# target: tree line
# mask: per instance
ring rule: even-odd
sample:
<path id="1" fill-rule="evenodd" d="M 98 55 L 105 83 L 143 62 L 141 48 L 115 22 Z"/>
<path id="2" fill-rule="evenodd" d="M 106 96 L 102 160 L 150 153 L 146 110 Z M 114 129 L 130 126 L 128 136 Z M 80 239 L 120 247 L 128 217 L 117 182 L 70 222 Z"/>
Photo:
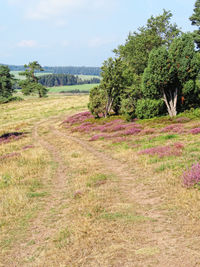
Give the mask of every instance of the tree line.
<path id="1" fill-rule="evenodd" d="M 96 77 L 89 79 L 82 79 L 79 77 L 74 75 L 68 74 L 49 74 L 47 75 L 43 75 L 39 77 L 38 82 L 43 85 L 47 87 L 62 86 L 68 85 L 72 85 L 87 84 L 100 83 L 100 78 L 96 78 Z"/>
<path id="2" fill-rule="evenodd" d="M 20 100 L 20 97 L 13 97 L 13 92 L 14 94 L 15 89 L 21 89 L 21 92 L 25 95 L 36 94 L 40 97 L 46 97 L 48 90 L 46 87 L 60 86 L 65 85 L 90 84 L 88 83 L 99 83 L 100 79 L 95 77 L 90 79 L 85 80 L 80 78 L 80 77 L 69 74 L 53 74 L 38 76 L 37 75 L 38 72 L 45 71 L 42 67 L 37 61 L 33 61 L 27 65 L 25 64 L 22 72 L 19 72 L 19 75 L 26 77 L 24 80 L 18 80 L 13 77 L 15 76 L 11 74 L 8 66 L 4 65 L 0 65 L 0 103 L 6 103 L 13 100 Z"/>
<path id="3" fill-rule="evenodd" d="M 111 114 L 123 114 L 127 119 L 140 118 L 149 118 L 167 113 L 172 117 L 178 113 L 187 109 L 199 107 L 200 103 L 199 71 L 200 67 L 200 56 L 199 52 L 200 46 L 200 0 L 195 1 L 194 14 L 190 17 L 191 23 L 199 28 L 191 33 L 185 33 L 175 24 L 171 24 L 172 12 L 164 10 L 162 14 L 156 17 L 152 16 L 147 20 L 147 24 L 136 31 L 130 32 L 124 44 L 118 46 L 114 51 L 115 55 L 104 62 L 101 68 L 101 73 L 102 79 L 100 85 L 94 88 L 90 91 L 89 109 L 97 117 L 103 114 L 105 117 Z"/>
<path id="4" fill-rule="evenodd" d="M 58 66 L 52 67 L 48 66 L 44 66 L 43 68 L 43 72 L 51 73 L 56 74 L 63 74 L 82 75 L 89 75 L 100 76 L 101 69 L 98 67 L 90 67 L 82 66 L 78 67 L 74 66 Z M 11 71 L 25 71 L 25 67 L 22 65 L 16 66 L 18 65 L 7 65 Z M 0 64 L 1 65 L 6 65 L 4 64 Z M 37 73 L 37 70 L 36 71 Z"/>

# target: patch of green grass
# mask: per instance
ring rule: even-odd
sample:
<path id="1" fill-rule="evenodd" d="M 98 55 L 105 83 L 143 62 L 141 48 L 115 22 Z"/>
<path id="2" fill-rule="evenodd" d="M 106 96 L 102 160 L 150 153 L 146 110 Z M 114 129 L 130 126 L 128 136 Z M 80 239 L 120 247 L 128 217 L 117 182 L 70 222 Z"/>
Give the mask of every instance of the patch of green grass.
<path id="1" fill-rule="evenodd" d="M 155 172 L 161 172 L 166 170 L 167 169 L 174 169 L 175 166 L 173 164 L 167 163 L 162 163 L 160 166 L 155 169 Z"/>
<path id="2" fill-rule="evenodd" d="M 161 135 L 151 139 L 150 141 L 149 139 L 149 142 L 162 141 L 164 141 L 172 139 L 177 139 L 179 136 L 176 134 L 169 134 L 165 135 Z"/>
<path id="3" fill-rule="evenodd" d="M 96 86 L 100 84 L 83 84 L 81 85 L 62 86 L 52 87 L 48 88 L 50 94 L 51 93 L 58 93 L 63 91 L 66 92 L 75 90 L 86 91 L 91 91 L 89 90 Z"/>
<path id="4" fill-rule="evenodd" d="M 99 174 L 94 175 L 90 177 L 89 178 L 87 183 L 86 186 L 90 187 L 95 186 L 104 182 L 106 182 L 107 178 L 108 180 L 108 175 L 99 173 Z"/>
<path id="5" fill-rule="evenodd" d="M 46 192 L 28 192 L 27 195 L 27 197 L 31 198 L 35 198 L 44 197 L 48 195 L 48 193 Z"/>
<path id="6" fill-rule="evenodd" d="M 130 214 L 131 213 L 114 212 L 104 212 L 100 217 L 101 219 L 112 220 L 116 221 L 117 220 L 123 220 L 129 222 L 144 222 L 150 220 L 151 220 L 151 218 L 140 215 Z"/>
<path id="7" fill-rule="evenodd" d="M 20 80 L 24 80 L 25 78 L 25 76 L 22 76 L 18 74 L 23 71 L 11 71 L 11 74 L 13 74 L 15 78 L 16 79 Z M 36 76 L 40 77 L 38 76 L 40 76 L 52 74 L 53 73 L 41 72 L 40 73 L 36 73 Z"/>
<path id="8" fill-rule="evenodd" d="M 76 152 L 73 152 L 71 155 L 72 158 L 79 158 L 80 154 Z"/>
<path id="9" fill-rule="evenodd" d="M 56 247 L 61 248 L 69 244 L 70 243 L 70 239 L 71 233 L 68 228 L 67 226 L 66 228 L 65 228 L 58 233 L 57 237 L 53 238 L 55 239 L 53 240 L 56 245 Z"/>
<path id="10" fill-rule="evenodd" d="M 9 174 L 5 174 L 1 176 L 0 179 L 0 188 L 4 188 L 10 186 L 12 183 L 12 178 Z"/>
<path id="11" fill-rule="evenodd" d="M 77 76 L 83 80 L 91 80 L 92 78 L 96 78 L 101 79 L 101 76 L 93 75 L 75 75 Z"/>

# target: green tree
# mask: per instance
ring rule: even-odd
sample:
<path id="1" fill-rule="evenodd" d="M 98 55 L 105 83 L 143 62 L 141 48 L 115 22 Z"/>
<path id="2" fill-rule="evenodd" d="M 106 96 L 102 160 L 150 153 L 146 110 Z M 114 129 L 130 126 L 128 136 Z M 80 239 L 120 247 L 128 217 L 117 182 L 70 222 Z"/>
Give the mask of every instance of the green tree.
<path id="1" fill-rule="evenodd" d="M 195 7 L 193 11 L 193 15 L 189 18 L 191 21 L 193 26 L 194 25 L 198 27 L 198 28 L 199 29 L 194 31 L 194 35 L 195 41 L 199 49 L 200 49 L 200 0 L 196 0 L 195 5 Z"/>
<path id="2" fill-rule="evenodd" d="M 14 77 L 10 72 L 10 69 L 6 66 L 1 65 L 0 68 L 0 96 L 1 100 L 5 99 L 5 100 L 12 96 L 12 95 L 14 91 L 13 87 Z"/>
<path id="3" fill-rule="evenodd" d="M 106 97 L 105 90 L 104 90 L 99 86 L 97 87 L 95 87 L 90 90 L 89 101 L 88 107 L 91 113 L 97 118 L 102 114 L 104 116 L 105 116 L 106 106 L 107 101 Z"/>
<path id="4" fill-rule="evenodd" d="M 119 46 L 118 49 L 114 50 L 115 53 L 120 56 L 130 70 L 130 74 L 135 75 L 133 74 L 142 75 L 145 68 L 147 67 L 149 55 L 152 49 L 157 48 L 163 45 L 169 46 L 175 37 L 179 36 L 180 32 L 176 24 L 171 24 L 170 21 L 172 16 L 171 12 L 164 10 L 162 14 L 155 17 L 151 16 L 151 18 L 147 20 L 147 25 L 139 28 L 137 32 L 130 33 L 124 45 Z"/>
<path id="5" fill-rule="evenodd" d="M 25 80 L 20 81 L 19 84 L 22 89 L 22 93 L 26 95 L 35 94 L 33 93 L 38 93 L 39 97 L 45 97 L 48 91 L 44 86 L 39 83 L 38 82 L 39 79 L 38 78 L 35 74 L 36 71 L 43 71 L 42 67 L 41 66 L 37 61 L 32 61 L 34 62 L 30 62 L 28 65 L 24 65 L 25 69 L 25 71 L 19 73 L 20 75 L 25 76 Z"/>
<path id="6" fill-rule="evenodd" d="M 187 99 L 187 102 L 184 103 L 183 99 L 189 95 L 195 95 L 196 101 L 199 102 L 198 93 L 196 87 L 196 80 L 200 67 L 196 51 L 195 50 L 193 37 L 189 34 L 182 35 L 184 36 L 174 39 L 168 50 L 166 47 L 161 47 L 152 51 L 149 58 L 148 65 L 144 72 L 143 76 L 142 87 L 143 94 L 146 98 L 155 99 L 163 99 L 167 107 L 168 112 L 171 117 L 176 116 L 177 112 L 177 102 L 179 107 L 187 108 L 186 103 L 191 103 L 195 99 L 192 97 Z M 188 84 L 189 81 L 193 81 L 191 82 Z"/>
<path id="7" fill-rule="evenodd" d="M 105 91 L 106 98 L 107 100 L 105 111 L 105 118 L 110 112 L 112 108 L 117 114 L 119 112 L 120 108 L 120 96 L 122 91 L 124 87 L 123 66 L 122 63 L 121 58 L 117 58 L 113 59 L 114 58 L 109 58 L 108 60 L 104 61 L 102 68 L 102 74 L 101 72 L 102 79 L 100 84 L 101 88 Z"/>

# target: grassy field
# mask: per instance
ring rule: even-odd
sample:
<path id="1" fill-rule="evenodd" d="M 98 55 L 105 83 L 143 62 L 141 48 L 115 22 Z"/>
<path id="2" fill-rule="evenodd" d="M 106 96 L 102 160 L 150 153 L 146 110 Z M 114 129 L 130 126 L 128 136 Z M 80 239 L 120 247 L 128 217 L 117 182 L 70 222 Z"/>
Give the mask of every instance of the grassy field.
<path id="1" fill-rule="evenodd" d="M 101 77 L 100 76 L 90 75 L 76 75 L 83 80 L 89 80 L 93 78 L 97 78 L 101 79 Z"/>
<path id="2" fill-rule="evenodd" d="M 0 105 L 0 231 L 0 266 L 95 266 L 139 266 L 199 266 L 200 229 L 199 225 L 200 209 L 200 194 L 199 187 L 184 187 L 182 176 L 185 170 L 200 160 L 199 138 L 200 118 L 199 111 L 186 113 L 174 120 L 166 117 L 127 123 L 121 116 L 95 120 L 87 111 L 88 96 L 57 96 L 52 94 L 48 98 L 42 99 L 28 97 L 25 101 Z"/>
<path id="3" fill-rule="evenodd" d="M 58 93 L 63 91 L 66 92 L 76 90 L 84 91 L 88 91 L 95 86 L 97 86 L 100 84 L 83 84 L 81 85 L 75 85 L 69 86 L 65 86 L 51 87 L 47 89 L 49 89 L 49 93 Z"/>
<path id="4" fill-rule="evenodd" d="M 89 80 L 93 78 L 100 78 L 99 76 L 91 75 L 74 75 L 77 76 L 83 80 Z M 12 72 L 10 73 L 14 75 L 16 79 L 20 79 L 18 80 L 24 79 L 24 76 L 18 75 L 20 74 L 18 73 L 22 71 L 10 71 Z M 51 74 L 53 73 L 49 73 L 45 72 L 46 73 L 40 72 L 42 73 L 38 73 L 35 75 L 39 76 Z"/>
<path id="5" fill-rule="evenodd" d="M 25 77 L 20 75 L 19 76 L 19 72 L 22 72 L 20 71 L 11 71 L 11 74 L 13 74 L 15 78 L 16 79 L 21 80 L 25 79 Z M 36 73 L 36 77 L 37 75 L 38 77 L 44 75 L 52 74 L 53 73 L 48 73 L 44 72 L 46 73 L 40 72 L 42 73 Z"/>

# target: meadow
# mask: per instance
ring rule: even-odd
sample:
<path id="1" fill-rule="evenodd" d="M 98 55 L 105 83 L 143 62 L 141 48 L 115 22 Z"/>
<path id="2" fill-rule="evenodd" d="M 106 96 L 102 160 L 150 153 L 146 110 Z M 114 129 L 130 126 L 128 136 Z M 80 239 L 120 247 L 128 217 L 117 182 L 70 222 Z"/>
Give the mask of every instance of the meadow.
<path id="1" fill-rule="evenodd" d="M 173 119 L 166 117 L 128 122 L 121 116 L 113 116 L 106 118 L 95 119 L 87 110 L 88 95 L 72 96 L 52 95 L 41 100 L 31 96 L 24 101 L 0 105 L 0 210 L 0 266 L 176 266 L 196 266 L 200 264 L 199 258 L 200 232 L 199 222 L 200 212 L 200 193 L 198 184 L 188 184 L 184 177 L 184 172 L 191 169 L 192 165 L 198 163 L 200 159 L 199 137 L 200 131 L 200 110 L 186 112 Z"/>
<path id="2" fill-rule="evenodd" d="M 20 74 L 18 73 L 22 71 L 12 71 L 10 72 L 13 76 L 14 74 L 14 78 L 19 80 L 23 80 L 26 78 L 24 76 L 18 75 Z M 42 73 L 43 72 L 39 73 L 36 73 L 36 77 L 37 75 L 38 77 L 46 74 L 46 75 L 51 74 L 53 73 L 46 73 L 48 72 Z"/>
<path id="3" fill-rule="evenodd" d="M 50 94 L 51 93 L 55 93 L 66 92 L 66 93 L 70 91 L 70 92 L 75 90 L 79 90 L 81 93 L 81 91 L 85 91 L 89 92 L 91 88 L 92 88 L 99 85 L 100 84 L 81 84 L 83 85 L 78 85 L 64 86 L 52 87 L 48 88 Z"/>

